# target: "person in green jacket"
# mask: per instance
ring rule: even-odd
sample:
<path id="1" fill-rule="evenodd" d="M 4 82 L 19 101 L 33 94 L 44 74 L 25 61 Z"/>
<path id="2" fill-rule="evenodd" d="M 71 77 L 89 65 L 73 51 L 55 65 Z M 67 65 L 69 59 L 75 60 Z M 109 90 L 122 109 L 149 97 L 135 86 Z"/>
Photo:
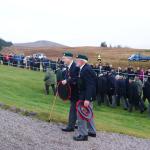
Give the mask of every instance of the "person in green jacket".
<path id="1" fill-rule="evenodd" d="M 51 68 L 47 68 L 46 73 L 44 78 L 45 86 L 46 94 L 49 95 L 49 88 L 51 85 L 52 91 L 53 89 L 53 94 L 56 95 L 56 76 L 54 72 Z"/>

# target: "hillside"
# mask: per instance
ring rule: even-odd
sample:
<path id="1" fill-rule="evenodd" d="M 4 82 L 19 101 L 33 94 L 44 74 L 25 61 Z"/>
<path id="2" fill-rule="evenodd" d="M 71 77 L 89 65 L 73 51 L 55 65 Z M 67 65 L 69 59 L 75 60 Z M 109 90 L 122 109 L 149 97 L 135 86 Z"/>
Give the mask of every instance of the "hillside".
<path id="1" fill-rule="evenodd" d="M 38 48 L 42 47 L 42 48 L 46 47 L 50 48 L 59 47 L 67 47 L 67 46 L 57 43 L 49 41 L 44 40 L 40 40 L 38 41 L 26 43 L 14 43 L 14 46 L 17 47 L 33 48 Z"/>

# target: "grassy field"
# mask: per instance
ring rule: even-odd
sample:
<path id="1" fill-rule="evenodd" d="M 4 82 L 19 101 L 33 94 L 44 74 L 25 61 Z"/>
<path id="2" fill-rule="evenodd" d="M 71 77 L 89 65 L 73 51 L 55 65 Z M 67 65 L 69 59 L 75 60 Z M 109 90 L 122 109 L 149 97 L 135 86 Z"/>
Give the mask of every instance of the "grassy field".
<path id="1" fill-rule="evenodd" d="M 37 117 L 43 120 L 48 120 L 49 113 L 54 99 L 53 95 L 48 96 L 44 94 L 44 86 L 43 81 L 44 73 L 40 72 L 36 72 L 28 70 L 0 65 L 0 101 L 10 106 L 14 106 L 39 113 Z M 96 125 L 97 130 L 99 130 L 111 132 L 115 132 L 125 134 L 146 138 L 150 138 L 150 119 L 147 113 L 141 114 L 138 112 L 128 113 L 130 112 L 125 111 L 121 108 L 114 109 L 103 106 L 100 107 L 95 104 L 94 107 L 94 114 Z M 52 120 L 56 122 L 61 122 L 66 123 L 67 121 L 69 106 L 69 102 L 64 103 L 59 99 L 57 99 L 52 116 Z"/>

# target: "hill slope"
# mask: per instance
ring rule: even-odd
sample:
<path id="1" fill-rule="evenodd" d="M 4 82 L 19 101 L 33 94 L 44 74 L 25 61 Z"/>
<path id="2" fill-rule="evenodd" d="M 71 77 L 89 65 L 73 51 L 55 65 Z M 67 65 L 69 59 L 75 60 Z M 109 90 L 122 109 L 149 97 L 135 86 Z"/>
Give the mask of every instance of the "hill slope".
<path id="1" fill-rule="evenodd" d="M 57 43 L 49 41 L 44 40 L 40 40 L 38 41 L 26 43 L 15 43 L 14 46 L 17 47 L 21 47 L 32 48 L 47 47 L 52 47 L 50 48 L 55 47 L 67 47 L 67 46 Z"/>

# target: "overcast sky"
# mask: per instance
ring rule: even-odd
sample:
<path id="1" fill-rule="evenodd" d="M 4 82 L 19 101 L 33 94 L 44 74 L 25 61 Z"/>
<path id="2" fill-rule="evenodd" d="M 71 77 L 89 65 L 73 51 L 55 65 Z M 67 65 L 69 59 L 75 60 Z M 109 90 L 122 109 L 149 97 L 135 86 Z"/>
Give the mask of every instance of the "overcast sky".
<path id="1" fill-rule="evenodd" d="M 38 40 L 47 40 L 51 41 L 56 42 L 70 46 L 99 46 L 101 42 L 105 41 L 109 44 L 126 46 L 138 48 L 150 48 L 150 4 L 149 0 L 0 0 L 0 38 L 11 41 L 15 43 L 22 42 L 30 42 Z"/>

